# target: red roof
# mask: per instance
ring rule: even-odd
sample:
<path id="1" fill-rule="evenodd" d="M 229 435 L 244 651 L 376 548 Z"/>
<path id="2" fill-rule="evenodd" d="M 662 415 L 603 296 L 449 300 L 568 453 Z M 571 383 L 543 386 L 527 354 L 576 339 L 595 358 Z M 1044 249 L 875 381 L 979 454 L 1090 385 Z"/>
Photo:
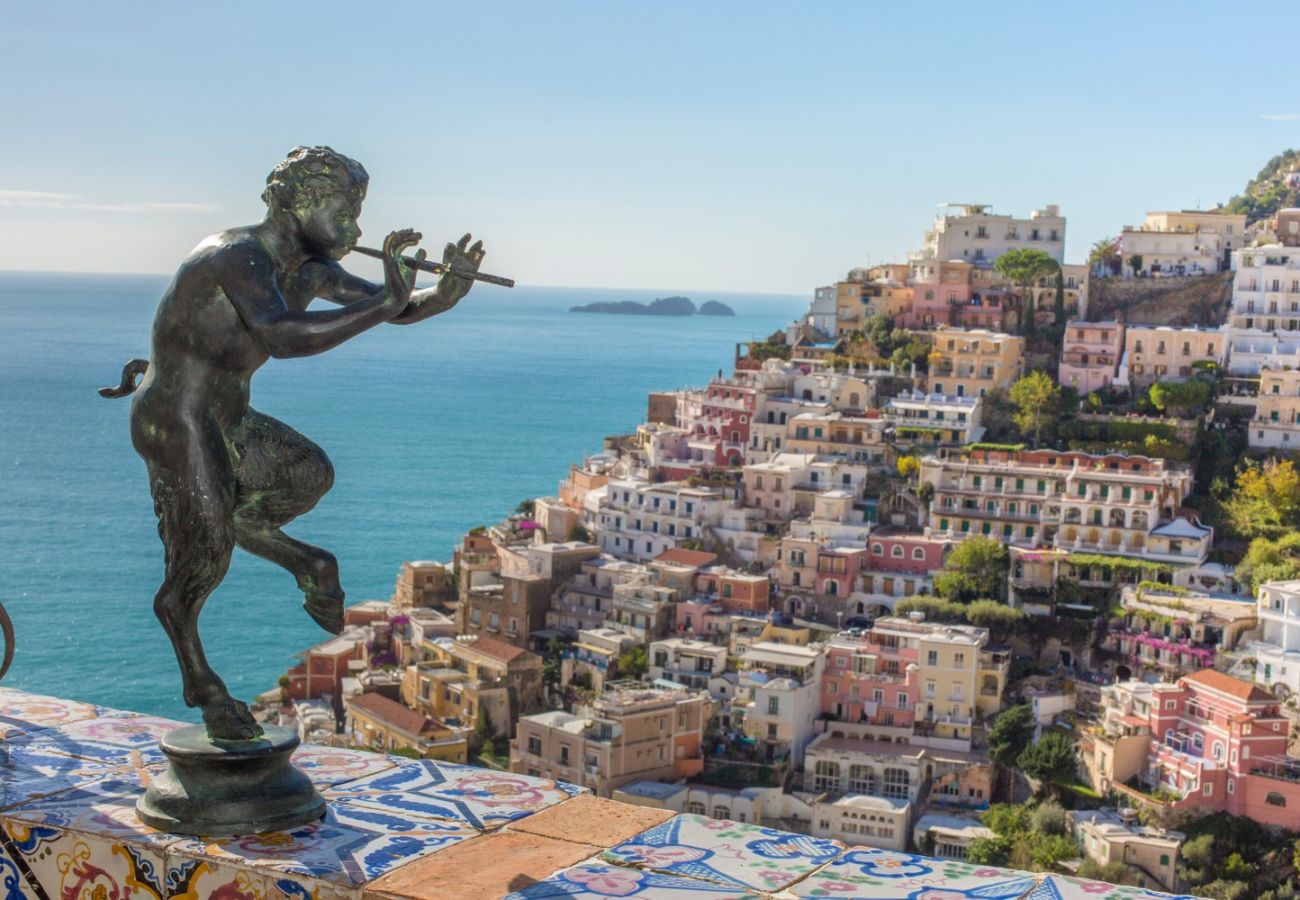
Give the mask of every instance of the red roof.
<path id="1" fill-rule="evenodd" d="M 1183 681 L 1190 681 L 1215 691 L 1229 695 L 1243 701 L 1268 701 L 1276 699 L 1272 694 L 1260 686 L 1211 669 L 1203 669 L 1183 677 Z"/>
<path id="2" fill-rule="evenodd" d="M 665 551 L 655 558 L 654 562 L 663 562 L 695 568 L 700 568 L 711 564 L 717 560 L 717 555 L 712 553 L 678 548 L 674 548 Z"/>
<path id="3" fill-rule="evenodd" d="M 481 636 L 466 645 L 503 662 L 508 663 L 527 651 L 523 648 L 518 647 L 488 636 Z"/>
<path id="4" fill-rule="evenodd" d="M 424 715 L 378 693 L 364 693 L 350 698 L 347 702 L 395 728 L 417 736 L 433 727 L 433 723 Z"/>

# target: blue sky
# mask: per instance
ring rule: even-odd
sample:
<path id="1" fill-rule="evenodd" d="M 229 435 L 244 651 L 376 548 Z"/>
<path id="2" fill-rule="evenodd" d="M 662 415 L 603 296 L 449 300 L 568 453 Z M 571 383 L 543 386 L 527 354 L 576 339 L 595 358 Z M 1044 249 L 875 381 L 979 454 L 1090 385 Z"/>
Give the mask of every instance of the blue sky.
<path id="1" fill-rule="evenodd" d="M 1292 26 L 1295 8 L 1287 3 L 1119 2 L 947 3 L 496 3 L 348 5 L 337 3 L 19 3 L 0 0 L 3 33 L 0 163 L 0 269 L 169 272 L 203 235 L 260 218 L 262 180 L 296 144 L 325 143 L 364 162 L 372 178 L 362 225 L 372 246 L 393 227 L 419 227 L 431 249 L 469 229 L 490 249 L 486 268 L 532 284 L 806 293 L 859 264 L 894 260 L 915 247 L 939 203 L 983 202 L 1016 215 L 1055 202 L 1068 217 L 1068 257 L 1081 261 L 1089 244 L 1154 209 L 1207 206 L 1233 195 L 1274 153 L 1300 144 L 1300 85 L 1275 34 Z"/>

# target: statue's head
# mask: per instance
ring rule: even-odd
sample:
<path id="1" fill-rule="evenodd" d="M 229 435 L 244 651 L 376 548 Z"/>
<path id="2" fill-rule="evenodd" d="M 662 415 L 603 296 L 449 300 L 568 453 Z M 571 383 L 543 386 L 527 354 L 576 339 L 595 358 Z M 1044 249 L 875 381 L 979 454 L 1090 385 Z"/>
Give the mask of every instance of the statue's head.
<path id="1" fill-rule="evenodd" d="M 299 223 L 304 240 L 312 251 L 336 258 L 343 256 L 354 246 L 361 233 L 356 223 L 368 184 L 368 175 L 360 163 L 326 147 L 297 147 L 268 175 L 266 188 L 262 195 L 270 216 L 290 215 Z"/>

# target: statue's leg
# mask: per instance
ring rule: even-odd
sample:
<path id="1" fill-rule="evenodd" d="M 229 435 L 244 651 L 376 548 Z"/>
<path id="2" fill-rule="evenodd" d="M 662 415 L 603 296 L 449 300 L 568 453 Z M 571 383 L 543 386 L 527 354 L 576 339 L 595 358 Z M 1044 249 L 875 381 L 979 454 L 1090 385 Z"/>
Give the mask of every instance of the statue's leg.
<path id="1" fill-rule="evenodd" d="M 238 546 L 281 566 L 293 575 L 305 598 L 304 607 L 316 622 L 332 633 L 342 632 L 344 593 L 340 584 L 336 557 L 326 550 L 292 538 L 281 531 L 283 525 L 313 508 L 333 483 L 333 467 L 322 449 L 298 432 L 275 419 L 250 409 L 236 432 L 234 457 L 237 489 L 235 516 L 235 539 Z"/>
<path id="2" fill-rule="evenodd" d="M 155 612 L 172 643 L 181 670 L 184 700 L 188 706 L 201 708 L 210 734 L 218 739 L 239 740 L 256 736 L 262 732 L 245 705 L 231 697 L 224 683 L 207 662 L 198 631 L 198 619 L 207 598 L 226 575 L 235 541 L 228 489 L 223 489 L 218 473 L 222 467 L 218 459 L 193 459 L 185 480 L 155 466 L 150 471 L 160 533 L 165 549 L 165 576 L 154 602 Z"/>

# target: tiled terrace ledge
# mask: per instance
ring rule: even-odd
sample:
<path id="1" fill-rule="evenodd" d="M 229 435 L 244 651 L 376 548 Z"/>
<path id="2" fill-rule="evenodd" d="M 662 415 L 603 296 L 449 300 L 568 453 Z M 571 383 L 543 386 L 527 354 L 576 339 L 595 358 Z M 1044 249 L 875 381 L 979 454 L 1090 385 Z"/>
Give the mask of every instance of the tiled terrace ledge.
<path id="1" fill-rule="evenodd" d="M 151 776 L 165 764 L 156 743 L 176 722 L 0 688 L 0 895 L 6 900 L 123 900 L 129 898 L 246 900 L 364 898 L 368 900 L 471 900 L 620 897 L 692 900 L 817 897 L 925 900 L 1113 900 L 1172 896 L 1129 888 L 870 849 L 748 825 L 639 807 L 596 798 L 571 785 L 491 770 L 308 745 L 294 756 L 330 802 L 324 822 L 255 837 L 206 840 L 173 836 L 147 828 L 135 818 L 134 805 Z"/>

